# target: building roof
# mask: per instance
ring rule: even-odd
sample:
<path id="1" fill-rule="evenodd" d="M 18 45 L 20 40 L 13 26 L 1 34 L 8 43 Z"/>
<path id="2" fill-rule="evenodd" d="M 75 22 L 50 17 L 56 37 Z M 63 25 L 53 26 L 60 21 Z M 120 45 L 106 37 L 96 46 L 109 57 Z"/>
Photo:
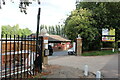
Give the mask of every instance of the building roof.
<path id="1" fill-rule="evenodd" d="M 51 42 L 70 42 L 72 40 L 69 40 L 58 35 L 51 35 L 47 36 L 49 37 L 48 41 Z"/>
<path id="2" fill-rule="evenodd" d="M 49 43 L 53 43 L 66 42 L 70 42 L 71 40 L 65 38 L 59 35 L 49 35 L 48 38 Z M 36 34 L 32 34 L 27 37 L 35 38 L 36 36 Z M 41 36 L 40 34 L 39 36 Z"/>

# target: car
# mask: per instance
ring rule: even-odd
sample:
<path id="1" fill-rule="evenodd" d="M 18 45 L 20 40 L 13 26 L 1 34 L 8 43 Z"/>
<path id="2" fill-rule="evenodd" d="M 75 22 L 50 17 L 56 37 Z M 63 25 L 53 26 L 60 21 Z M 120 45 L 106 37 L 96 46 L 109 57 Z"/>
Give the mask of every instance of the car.
<path id="1" fill-rule="evenodd" d="M 73 48 L 69 49 L 68 49 L 67 53 L 68 51 L 68 55 L 75 55 L 75 50 L 74 52 Z"/>
<path id="2" fill-rule="evenodd" d="M 53 55 L 53 49 L 51 45 L 48 45 L 49 54 L 50 56 Z"/>

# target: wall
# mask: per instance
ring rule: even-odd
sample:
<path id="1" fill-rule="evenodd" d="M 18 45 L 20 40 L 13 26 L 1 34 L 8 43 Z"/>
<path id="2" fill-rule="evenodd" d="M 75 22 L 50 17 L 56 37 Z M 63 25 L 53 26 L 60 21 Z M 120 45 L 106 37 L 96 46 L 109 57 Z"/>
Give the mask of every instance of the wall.
<path id="1" fill-rule="evenodd" d="M 72 47 L 72 44 L 69 42 L 65 42 L 67 43 L 54 43 L 53 50 L 54 52 L 58 51 L 62 51 L 67 50 Z"/>

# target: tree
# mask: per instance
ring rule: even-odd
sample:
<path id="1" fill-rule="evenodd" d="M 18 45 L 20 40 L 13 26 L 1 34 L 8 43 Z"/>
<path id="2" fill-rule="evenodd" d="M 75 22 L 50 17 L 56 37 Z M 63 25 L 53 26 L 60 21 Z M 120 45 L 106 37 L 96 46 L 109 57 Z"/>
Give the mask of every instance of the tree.
<path id="1" fill-rule="evenodd" d="M 10 25 L 6 25 L 2 26 L 2 38 L 5 38 L 7 33 L 7 38 L 9 38 L 11 34 L 11 37 L 15 37 L 13 36 L 16 35 L 16 38 L 18 34 L 21 38 L 21 36 L 25 36 L 26 35 L 27 36 L 31 34 L 33 32 L 27 28 L 23 29 L 20 29 L 18 23 L 16 26 L 15 24 L 12 28 Z"/>
<path id="2" fill-rule="evenodd" d="M 95 29 L 92 25 L 94 23 L 95 25 L 95 22 L 92 18 L 92 12 L 86 9 L 80 9 L 72 11 L 70 16 L 66 19 L 65 24 L 65 32 L 69 39 L 74 40 L 77 38 L 78 34 L 80 34 L 83 39 L 83 49 L 85 50 L 89 50 L 89 46 L 90 46 L 92 41 L 94 41 L 96 36 L 98 35 L 98 31 L 96 27 Z"/>
<path id="3" fill-rule="evenodd" d="M 27 28 L 25 28 L 24 30 L 23 28 L 22 35 L 23 36 L 27 36 L 31 34 L 33 32 Z"/>
<path id="4" fill-rule="evenodd" d="M 29 7 L 30 3 L 31 5 L 33 1 L 36 1 L 36 0 L 20 0 L 19 5 L 20 11 L 25 13 L 26 14 L 27 14 L 26 9 L 27 11 L 27 7 Z M 2 9 L 1 3 L 3 3 L 4 6 L 6 3 L 6 1 L 5 0 L 1 0 L 0 3 L 0 9 Z M 37 2 L 39 4 L 40 4 L 40 0 L 37 0 Z M 15 2 L 13 0 L 9 0 L 13 3 Z"/>
<path id="5" fill-rule="evenodd" d="M 19 25 L 17 24 L 18 25 L 14 25 L 12 28 L 11 34 L 14 35 L 18 35 L 19 29 Z"/>
<path id="6" fill-rule="evenodd" d="M 55 27 L 53 26 L 51 26 L 51 34 L 55 35 L 56 34 L 55 30 Z"/>
<path id="7" fill-rule="evenodd" d="M 92 16 L 93 18 L 96 22 L 96 24 L 93 24 L 94 27 L 98 29 L 100 35 L 97 36 L 99 41 L 101 41 L 102 35 L 102 28 L 115 29 L 116 33 L 115 38 L 117 42 L 119 37 L 119 36 L 118 32 L 119 34 L 120 28 L 120 21 L 119 23 L 120 19 L 120 14 L 119 16 L 120 8 L 120 2 L 79 2 L 81 3 L 77 4 L 77 9 L 83 8 L 81 9 L 84 9 L 85 8 L 91 11 L 92 11 Z"/>
<path id="8" fill-rule="evenodd" d="M 2 26 L 2 37 L 6 37 L 6 35 L 4 34 L 10 35 L 12 31 L 12 27 L 10 25 L 4 26 L 6 25 Z"/>
<path id="9" fill-rule="evenodd" d="M 85 9 L 83 8 L 85 8 L 91 11 L 92 11 L 93 15 L 92 13 L 92 16 L 96 22 L 95 28 L 96 27 L 100 29 L 101 28 L 105 28 L 112 29 L 110 28 L 118 29 L 120 26 L 120 22 L 119 24 L 120 18 L 119 12 L 120 10 L 120 2 L 80 2 L 79 4 L 79 8 Z"/>
<path id="10" fill-rule="evenodd" d="M 45 28 L 47 30 L 48 34 L 57 35 L 65 36 L 64 35 L 64 26 L 63 25 L 59 25 L 51 26 L 41 25 L 40 28 L 40 32 L 41 30 L 41 29 Z"/>

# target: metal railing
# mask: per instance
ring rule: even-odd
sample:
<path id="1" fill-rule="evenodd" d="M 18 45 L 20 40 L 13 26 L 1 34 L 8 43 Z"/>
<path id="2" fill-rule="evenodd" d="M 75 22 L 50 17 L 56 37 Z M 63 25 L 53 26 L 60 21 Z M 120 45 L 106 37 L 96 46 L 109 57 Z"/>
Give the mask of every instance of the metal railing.
<path id="1" fill-rule="evenodd" d="M 16 36 L 14 34 L 14 38 L 11 38 L 11 34 L 8 39 L 7 37 L 9 36 L 7 34 L 6 37 L 7 38 L 1 39 L 1 60 L 2 58 L 1 63 L 1 69 L 0 73 L 2 78 L 28 78 L 32 75 L 36 75 L 39 68 L 40 70 L 42 66 L 42 63 L 42 57 L 38 57 L 38 56 L 42 56 L 42 46 L 43 38 L 41 37 L 40 36 L 38 40 L 35 39 L 37 38 L 30 38 L 25 36 L 23 37 L 18 36 L 20 35 Z M 41 58 L 41 59 L 39 59 L 39 65 L 38 63 L 36 59 L 40 58 Z"/>

